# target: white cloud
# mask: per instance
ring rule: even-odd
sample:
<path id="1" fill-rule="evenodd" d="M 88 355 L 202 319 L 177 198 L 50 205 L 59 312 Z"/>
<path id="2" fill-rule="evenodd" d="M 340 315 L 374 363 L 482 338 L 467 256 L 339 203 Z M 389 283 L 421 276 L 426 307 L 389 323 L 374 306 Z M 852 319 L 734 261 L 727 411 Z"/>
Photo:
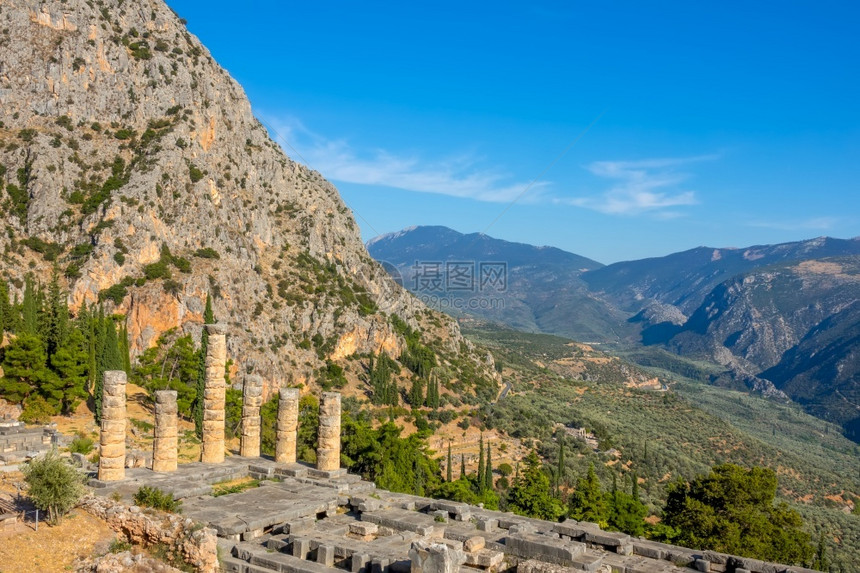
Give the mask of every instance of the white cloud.
<path id="1" fill-rule="evenodd" d="M 276 140 L 282 145 L 288 145 L 288 155 L 300 154 L 298 158 L 328 178 L 337 181 L 357 184 L 383 186 L 417 192 L 434 193 L 489 202 L 507 203 L 516 200 L 528 187 L 528 182 L 511 182 L 509 176 L 500 169 L 486 169 L 478 166 L 478 159 L 468 155 L 463 155 L 430 162 L 416 155 L 398 155 L 382 149 L 359 153 L 345 140 L 331 140 L 314 133 L 294 119 L 266 121 Z M 535 183 L 530 190 L 530 194 L 547 185 L 546 183 Z"/>
<path id="2" fill-rule="evenodd" d="M 598 161 L 587 165 L 586 169 L 596 176 L 615 181 L 609 189 L 600 194 L 562 199 L 557 202 L 587 208 L 612 215 L 635 215 L 650 213 L 665 219 L 680 217 L 682 213 L 673 208 L 693 205 L 699 202 L 694 191 L 677 188 L 691 176 L 677 169 L 682 166 L 698 162 L 717 159 L 716 155 L 707 155 L 683 158 L 663 158 L 632 161 Z"/>
<path id="3" fill-rule="evenodd" d="M 825 231 L 833 229 L 844 221 L 838 217 L 823 217 L 812 217 L 807 219 L 793 220 L 757 220 L 751 221 L 747 224 L 752 227 L 766 228 L 780 230 L 820 230 Z"/>

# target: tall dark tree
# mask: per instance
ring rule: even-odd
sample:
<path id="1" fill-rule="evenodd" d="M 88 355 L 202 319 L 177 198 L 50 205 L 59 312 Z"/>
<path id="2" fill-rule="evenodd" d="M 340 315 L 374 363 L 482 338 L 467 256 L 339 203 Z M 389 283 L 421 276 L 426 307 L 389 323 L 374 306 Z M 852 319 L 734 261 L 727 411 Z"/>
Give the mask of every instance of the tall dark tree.
<path id="1" fill-rule="evenodd" d="M 488 441 L 486 451 L 487 449 L 486 458 L 486 467 L 484 473 L 484 480 L 485 478 L 484 489 L 486 491 L 490 491 L 493 489 L 492 460 L 491 445 Z"/>
<path id="2" fill-rule="evenodd" d="M 438 375 L 431 371 L 427 385 L 426 398 L 425 402 L 426 406 L 433 409 L 437 409 L 440 405 L 439 384 Z"/>
<path id="3" fill-rule="evenodd" d="M 13 311 L 9 298 L 9 291 L 7 283 L 4 281 L 0 281 L 0 336 L 4 332 L 12 330 L 14 322 Z"/>
<path id="4" fill-rule="evenodd" d="M 477 472 L 477 479 L 476 486 L 479 493 L 483 493 L 485 490 L 485 463 L 484 448 L 483 435 L 481 432 L 479 443 L 479 458 Z"/>
<path id="5" fill-rule="evenodd" d="M 451 443 L 449 439 L 447 456 L 446 477 L 446 481 L 451 482 L 453 481 L 452 457 Z"/>
<path id="6" fill-rule="evenodd" d="M 458 479 L 466 479 L 467 474 L 466 471 L 465 455 L 461 452 L 461 464 L 460 475 Z"/>
<path id="7" fill-rule="evenodd" d="M 199 369 L 197 379 L 195 401 L 193 407 L 193 416 L 195 424 L 195 432 L 198 438 L 202 440 L 203 418 L 203 404 L 205 385 L 205 361 L 208 348 L 208 332 L 204 326 L 201 333 L 201 345 L 199 353 Z M 204 324 L 213 324 L 216 322 L 212 306 L 211 296 L 207 294 L 206 302 L 203 316 Z"/>
<path id="8" fill-rule="evenodd" d="M 32 275 L 28 274 L 25 280 L 25 286 L 23 299 L 21 304 L 22 324 L 22 332 L 35 335 L 38 334 L 38 295 L 34 284 Z"/>
<path id="9" fill-rule="evenodd" d="M 414 375 L 412 382 L 412 386 L 410 390 L 409 397 L 410 404 L 414 409 L 425 404 L 425 385 L 424 380 L 420 377 Z"/>

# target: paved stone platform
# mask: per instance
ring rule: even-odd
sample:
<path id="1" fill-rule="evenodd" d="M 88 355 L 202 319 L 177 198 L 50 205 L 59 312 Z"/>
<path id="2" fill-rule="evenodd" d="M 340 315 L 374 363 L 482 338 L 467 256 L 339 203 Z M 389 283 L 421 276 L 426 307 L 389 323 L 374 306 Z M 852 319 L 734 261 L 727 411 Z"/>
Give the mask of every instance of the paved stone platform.
<path id="1" fill-rule="evenodd" d="M 147 485 L 168 491 L 183 502 L 183 515 L 217 530 L 224 572 L 235 573 L 326 573 L 349 571 L 353 573 L 415 573 L 410 556 L 419 556 L 418 569 L 426 573 L 571 573 L 578 572 L 621 573 L 677 573 L 694 571 L 720 573 L 812 573 L 804 568 L 778 565 L 711 552 L 675 547 L 600 529 L 596 524 L 571 521 L 552 523 L 444 500 L 436 500 L 385 491 L 342 470 L 320 471 L 303 464 L 278 464 L 270 459 L 231 457 L 221 464 L 181 464 L 176 472 L 161 475 L 145 469 L 128 469 L 126 479 L 116 482 L 91 482 L 103 496 L 117 492 L 130 500 L 139 487 Z M 213 498 L 211 484 L 248 476 L 263 480 L 259 487 Z"/>

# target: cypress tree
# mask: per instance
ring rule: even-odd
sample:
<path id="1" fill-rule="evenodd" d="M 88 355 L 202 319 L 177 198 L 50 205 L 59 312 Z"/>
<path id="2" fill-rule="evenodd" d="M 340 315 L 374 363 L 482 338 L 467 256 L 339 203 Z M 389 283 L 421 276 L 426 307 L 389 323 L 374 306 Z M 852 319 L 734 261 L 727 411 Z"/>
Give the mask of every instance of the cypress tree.
<path id="1" fill-rule="evenodd" d="M 448 482 L 453 482 L 452 475 L 452 458 L 451 443 L 449 439 L 447 458 L 447 466 L 446 477 Z"/>
<path id="2" fill-rule="evenodd" d="M 205 360 L 208 349 L 208 332 L 204 326 L 201 335 L 201 345 L 200 349 L 198 374 L 196 384 L 196 393 L 192 409 L 195 426 L 195 432 L 198 438 L 202 440 L 203 416 L 203 406 L 205 386 Z M 207 294 L 206 302 L 203 316 L 204 324 L 215 324 L 215 319 L 211 301 L 211 296 Z"/>
<path id="3" fill-rule="evenodd" d="M 491 455 L 491 445 L 488 441 L 487 447 L 486 462 L 486 468 L 484 473 L 485 481 L 485 485 L 484 483 L 485 490 L 490 491 L 493 489 L 492 462 Z"/>
<path id="4" fill-rule="evenodd" d="M 639 495 L 638 476 L 636 472 L 632 472 L 632 496 L 635 501 L 639 502 Z"/>
<path id="5" fill-rule="evenodd" d="M 108 317 L 105 326 L 104 356 L 103 362 L 104 366 L 104 371 L 113 370 L 121 370 L 125 367 L 121 352 L 119 339 L 116 328 L 116 324 L 112 318 Z"/>
<path id="6" fill-rule="evenodd" d="M 0 281 L 0 337 L 4 331 L 11 331 L 13 323 L 12 309 L 9 298 L 9 291 L 7 283 L 4 281 Z"/>
<path id="7" fill-rule="evenodd" d="M 479 447 L 479 458 L 477 474 L 477 484 L 478 492 L 482 494 L 485 489 L 485 474 L 484 476 L 485 468 L 485 460 L 484 453 L 483 436 L 481 432 L 480 436 Z"/>
<path id="8" fill-rule="evenodd" d="M 120 326 L 119 335 L 119 348 L 124 370 L 127 374 L 131 374 L 131 368 L 130 349 L 127 325 L 123 322 Z"/>
<path id="9" fill-rule="evenodd" d="M 25 285 L 24 296 L 21 305 L 21 309 L 23 322 L 22 327 L 22 331 L 29 334 L 38 334 L 38 323 L 37 296 L 33 282 L 32 275 L 28 274 L 25 280 Z"/>
<path id="10" fill-rule="evenodd" d="M 106 320 L 103 307 L 100 304 L 97 315 L 91 321 L 92 325 L 92 329 L 94 364 L 93 373 L 94 371 L 93 395 L 95 422 L 100 425 L 102 409 L 103 381 L 103 374 L 106 370 L 105 366 L 106 352 Z"/>
<path id="11" fill-rule="evenodd" d="M 47 299 L 42 313 L 44 322 L 43 331 L 47 352 L 49 356 L 53 355 L 60 347 L 64 346 L 69 333 L 69 315 L 67 302 L 65 294 L 60 287 L 57 270 L 54 269 L 48 291 Z"/>
<path id="12" fill-rule="evenodd" d="M 413 380 L 409 399 L 411 407 L 416 408 L 422 406 L 425 402 L 425 388 L 423 379 L 419 377 L 415 377 Z"/>
<path id="13" fill-rule="evenodd" d="M 466 477 L 466 471 L 465 456 L 462 452 L 461 455 L 461 467 L 459 479 L 465 479 Z"/>

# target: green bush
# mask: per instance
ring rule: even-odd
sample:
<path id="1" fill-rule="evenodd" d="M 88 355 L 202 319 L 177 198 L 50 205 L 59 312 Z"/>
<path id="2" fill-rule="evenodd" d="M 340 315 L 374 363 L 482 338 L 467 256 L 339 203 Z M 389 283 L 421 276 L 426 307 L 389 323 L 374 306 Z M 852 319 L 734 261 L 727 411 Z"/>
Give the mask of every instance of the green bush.
<path id="1" fill-rule="evenodd" d="M 189 176 L 193 184 L 199 181 L 204 177 L 204 173 L 198 168 L 194 164 L 189 164 Z"/>
<path id="2" fill-rule="evenodd" d="M 20 420 L 32 424 L 45 424 L 50 422 L 50 418 L 58 413 L 56 409 L 50 404 L 41 395 L 35 394 L 25 399 L 23 403 L 23 410 L 20 416 Z"/>
<path id="3" fill-rule="evenodd" d="M 56 450 L 51 450 L 49 453 L 28 463 L 23 469 L 24 476 L 29 488 L 28 495 L 38 509 L 47 512 L 49 523 L 56 523 L 77 504 L 85 492 L 84 484 L 84 476 L 68 463 L 64 458 L 60 457 Z"/>
<path id="4" fill-rule="evenodd" d="M 71 453 L 88 454 L 93 451 L 94 442 L 91 438 L 84 436 L 78 436 L 69 444 L 69 450 Z"/>
<path id="5" fill-rule="evenodd" d="M 201 248 L 195 251 L 194 256 L 201 258 L 212 259 L 220 259 L 220 254 L 216 251 L 209 247 Z"/>
<path id="6" fill-rule="evenodd" d="M 175 500 L 172 494 L 149 486 L 142 486 L 134 495 L 133 500 L 138 506 L 151 508 L 172 513 L 181 513 L 182 500 Z"/>

